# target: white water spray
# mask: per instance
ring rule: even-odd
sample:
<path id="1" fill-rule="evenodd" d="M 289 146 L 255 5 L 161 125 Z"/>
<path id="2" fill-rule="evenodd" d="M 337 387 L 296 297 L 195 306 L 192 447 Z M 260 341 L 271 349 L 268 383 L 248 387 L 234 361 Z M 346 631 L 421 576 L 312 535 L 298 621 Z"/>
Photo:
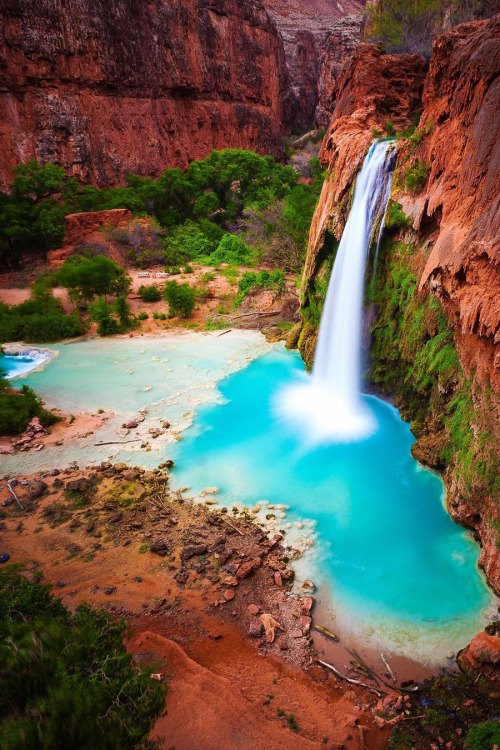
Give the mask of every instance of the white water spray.
<path id="1" fill-rule="evenodd" d="M 364 438 L 375 429 L 374 417 L 361 400 L 361 344 L 363 289 L 367 256 L 373 231 L 377 222 L 385 213 L 390 193 L 393 165 L 391 142 L 372 144 L 357 178 L 351 210 L 339 246 L 329 285 L 321 320 L 312 377 L 306 386 L 296 386 L 288 389 L 279 396 L 279 412 L 289 419 L 300 421 L 315 442 L 330 439 L 347 442 Z"/>

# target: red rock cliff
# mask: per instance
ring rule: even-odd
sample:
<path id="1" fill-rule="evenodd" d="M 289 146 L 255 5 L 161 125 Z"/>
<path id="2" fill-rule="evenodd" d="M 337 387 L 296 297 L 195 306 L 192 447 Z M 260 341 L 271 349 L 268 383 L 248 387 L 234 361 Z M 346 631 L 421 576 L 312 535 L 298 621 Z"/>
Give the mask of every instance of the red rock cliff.
<path id="1" fill-rule="evenodd" d="M 326 127 L 333 108 L 332 94 L 341 65 L 352 53 L 361 36 L 361 12 L 365 0 L 271 0 L 263 0 L 283 39 L 289 83 L 284 104 L 284 116 L 286 124 L 292 128 L 310 127 L 314 120 L 321 127 Z"/>
<path id="2" fill-rule="evenodd" d="M 102 187 L 122 183 L 128 172 L 157 176 L 166 166 L 186 166 L 189 161 L 207 155 L 213 148 L 244 147 L 281 156 L 282 101 L 286 80 L 282 41 L 260 0 L 70 0 L 64 4 L 51 0 L 5 0 L 1 3 L 0 60 L 0 185 L 4 187 L 10 180 L 10 169 L 20 162 L 36 157 L 40 162 L 57 161 L 84 180 Z"/>

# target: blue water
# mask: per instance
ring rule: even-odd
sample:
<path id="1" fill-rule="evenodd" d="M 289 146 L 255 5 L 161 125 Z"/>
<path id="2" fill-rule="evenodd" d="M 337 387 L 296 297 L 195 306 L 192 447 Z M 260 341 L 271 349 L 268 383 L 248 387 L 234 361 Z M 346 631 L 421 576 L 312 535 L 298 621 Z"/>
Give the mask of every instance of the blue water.
<path id="1" fill-rule="evenodd" d="M 366 404 L 372 411 L 379 427 L 373 435 L 359 443 L 304 446 L 303 438 L 275 415 L 275 396 L 285 386 L 305 378 L 300 356 L 277 348 L 218 384 L 226 403 L 203 407 L 182 440 L 168 452 L 179 463 L 173 474 L 177 486 L 190 485 L 190 493 L 197 493 L 206 487 L 219 486 L 220 494 L 215 497 L 224 504 L 241 503 L 251 506 L 260 501 L 291 506 L 280 527 L 291 526 L 297 535 L 297 521 L 306 518 L 303 535 L 316 538 L 313 554 L 308 554 L 315 576 L 332 594 L 332 613 L 337 621 L 371 639 L 376 636 L 399 651 L 428 658 L 443 648 L 461 647 L 482 623 L 481 611 L 491 603 L 491 596 L 476 566 L 479 551 L 467 532 L 452 521 L 443 507 L 443 484 L 437 475 L 421 467 L 409 454 L 414 439 L 407 424 L 401 420 L 396 409 L 378 398 L 365 396 Z"/>
<path id="2" fill-rule="evenodd" d="M 30 371 L 40 365 L 46 357 L 39 354 L 30 355 L 26 354 L 12 355 L 14 354 L 4 354 L 0 352 L 0 371 L 6 378 L 10 379 L 19 377 L 25 375 Z"/>

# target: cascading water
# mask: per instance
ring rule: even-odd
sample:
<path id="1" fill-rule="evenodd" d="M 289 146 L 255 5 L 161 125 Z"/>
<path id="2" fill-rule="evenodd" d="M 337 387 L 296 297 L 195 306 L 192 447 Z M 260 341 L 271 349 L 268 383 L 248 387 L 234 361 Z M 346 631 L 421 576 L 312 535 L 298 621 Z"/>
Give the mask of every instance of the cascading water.
<path id="1" fill-rule="evenodd" d="M 376 425 L 373 416 L 361 399 L 361 340 L 363 292 L 366 261 L 373 231 L 378 221 L 385 213 L 389 198 L 394 163 L 392 142 L 381 142 L 372 144 L 356 181 L 352 207 L 339 246 L 328 289 L 321 321 L 312 376 L 308 384 L 286 389 L 278 398 L 278 409 L 282 416 L 303 423 L 312 440 L 332 439 L 342 441 L 361 439 L 372 433 Z"/>

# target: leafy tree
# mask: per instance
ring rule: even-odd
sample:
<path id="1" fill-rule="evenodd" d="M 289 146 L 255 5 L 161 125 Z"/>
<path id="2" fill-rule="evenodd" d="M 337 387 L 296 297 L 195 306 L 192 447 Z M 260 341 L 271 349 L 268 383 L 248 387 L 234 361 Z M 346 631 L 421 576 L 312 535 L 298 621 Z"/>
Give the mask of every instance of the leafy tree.
<path id="1" fill-rule="evenodd" d="M 125 621 L 115 621 L 105 612 L 80 604 L 73 614 L 51 595 L 49 585 L 28 581 L 12 569 L 0 572 L 0 679 L 2 686 L 0 694 L 0 746 L 6 750 L 42 750 L 46 748 L 78 748 L 82 750 L 117 750 L 137 748 L 145 741 L 154 722 L 164 706 L 164 688 L 152 679 L 135 663 L 124 647 Z"/>
<path id="2" fill-rule="evenodd" d="M 180 284 L 176 281 L 169 281 L 165 287 L 164 296 L 169 304 L 169 317 L 173 317 L 177 316 L 183 318 L 188 318 L 194 308 L 196 300 L 196 292 L 194 288 L 185 283 Z"/>
<path id="3" fill-rule="evenodd" d="M 126 301 L 126 296 L 121 295 L 116 298 L 115 305 L 115 311 L 118 317 L 119 323 L 122 330 L 125 330 L 131 326 L 132 320 L 130 314 L 130 305 Z"/>
<path id="4" fill-rule="evenodd" d="M 405 52 L 418 53 L 430 58 L 432 48 L 432 41 L 445 30 L 445 25 L 451 25 L 479 18 L 486 18 L 496 13 L 494 0 L 378 0 L 367 5 L 368 35 L 375 41 L 383 42 L 386 51 L 400 53 Z"/>
<path id="5" fill-rule="evenodd" d="M 57 282 L 68 289 L 71 297 L 81 302 L 89 302 L 97 296 L 118 296 L 127 294 L 131 286 L 131 282 L 124 268 L 120 266 L 113 260 L 105 256 L 99 255 L 92 258 L 87 258 L 83 256 L 74 255 L 69 257 L 57 274 Z"/>

